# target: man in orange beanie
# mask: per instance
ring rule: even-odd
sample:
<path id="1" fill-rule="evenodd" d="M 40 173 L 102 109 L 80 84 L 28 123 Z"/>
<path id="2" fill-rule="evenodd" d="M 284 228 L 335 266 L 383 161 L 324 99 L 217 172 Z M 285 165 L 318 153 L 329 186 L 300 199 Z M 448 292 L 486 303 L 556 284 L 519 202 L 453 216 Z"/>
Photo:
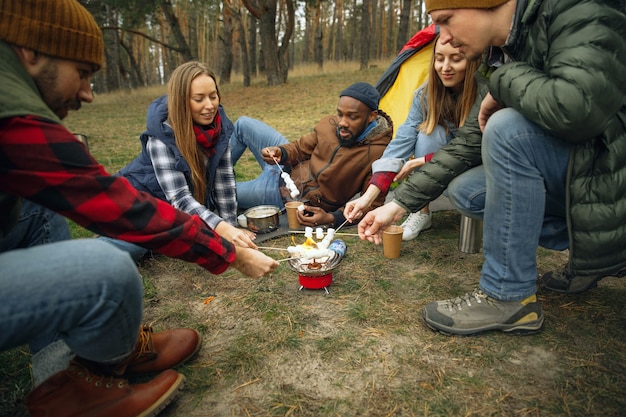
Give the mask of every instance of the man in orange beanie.
<path id="1" fill-rule="evenodd" d="M 488 92 L 477 110 L 479 126 L 482 132 L 482 154 L 464 163 L 466 171 L 453 180 L 448 188 L 451 199 L 464 214 L 483 219 L 483 264 L 478 287 L 464 295 L 427 304 L 422 311 L 428 326 L 445 333 L 467 335 L 493 330 L 512 333 L 535 332 L 542 328 L 544 316 L 536 294 L 538 273 L 536 258 L 538 245 L 555 250 L 569 249 L 570 260 L 565 270 L 545 274 L 541 279 L 545 289 L 578 294 L 596 286 L 604 276 L 626 276 L 626 84 L 624 78 L 626 63 L 626 17 L 623 1 L 533 0 L 426 0 L 425 5 L 434 23 L 440 26 L 440 42 L 459 48 L 467 57 L 479 56 L 489 47 L 487 66 L 492 66 Z M 394 201 L 366 215 L 358 226 L 362 238 L 379 241 L 381 228 L 408 212 L 414 212 L 425 205 L 418 173 L 396 189 Z M 485 196 L 478 208 L 476 196 Z"/>
<path id="2" fill-rule="evenodd" d="M 193 329 L 175 329 L 154 333 L 150 327 L 141 326 L 143 299 L 142 281 L 136 266 L 127 254 L 98 239 L 70 240 L 64 216 L 97 233 L 137 243 L 157 252 L 196 263 L 213 273 L 221 273 L 231 265 L 249 276 L 258 277 L 270 272 L 278 265 L 276 261 L 255 250 L 235 247 L 208 227 L 199 217 L 187 215 L 164 202 L 136 190 L 124 179 L 110 176 L 89 154 L 83 144 L 60 124 L 67 112 L 93 100 L 89 77 L 103 65 L 103 37 L 94 19 L 76 0 L 0 0 L 0 351 L 28 344 L 36 357 L 51 346 L 66 345 L 74 357 L 55 374 L 40 376 L 41 382 L 29 395 L 26 401 L 31 416 L 68 416 L 115 417 L 154 416 L 171 402 L 182 386 L 184 377 L 172 368 L 194 356 L 201 346 L 201 336 Z M 125 378 L 143 374 L 158 374 L 151 381 L 131 385 Z"/>

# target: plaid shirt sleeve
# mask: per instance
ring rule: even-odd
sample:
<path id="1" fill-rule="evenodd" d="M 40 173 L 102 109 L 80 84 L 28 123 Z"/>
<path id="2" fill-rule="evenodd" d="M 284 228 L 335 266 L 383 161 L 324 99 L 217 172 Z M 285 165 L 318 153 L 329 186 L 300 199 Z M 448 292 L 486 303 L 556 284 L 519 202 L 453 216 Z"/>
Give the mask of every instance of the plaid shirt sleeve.
<path id="1" fill-rule="evenodd" d="M 385 171 L 381 171 L 373 174 L 370 180 L 369 184 L 373 185 L 380 189 L 381 193 L 385 196 L 388 192 L 390 187 L 393 182 L 393 180 L 397 174 L 397 172 Z"/>
<path id="2" fill-rule="evenodd" d="M 157 138 L 152 137 L 148 139 L 146 147 L 154 169 L 157 180 L 168 202 L 178 209 L 190 214 L 195 214 L 201 217 L 211 228 L 215 228 L 222 219 L 222 218 L 197 201 L 193 196 L 184 174 L 175 167 L 176 161 L 174 156 L 163 142 Z"/>
<path id="3" fill-rule="evenodd" d="M 171 257 L 175 257 L 197 264 L 213 273 L 222 273 L 235 259 L 235 247 L 212 230 L 197 216 L 192 216 L 176 209 L 165 202 L 133 188 L 124 178 L 111 176 L 89 154 L 82 143 L 61 125 L 32 117 L 16 117 L 0 120 L 0 191 L 23 197 L 57 212 L 96 233 L 131 242 Z"/>
<path id="4" fill-rule="evenodd" d="M 237 222 L 236 180 L 231 160 L 230 146 L 227 148 L 219 162 L 216 172 L 216 177 L 214 183 L 214 188 L 215 202 L 218 210 L 222 218 L 231 225 L 236 226 Z"/>

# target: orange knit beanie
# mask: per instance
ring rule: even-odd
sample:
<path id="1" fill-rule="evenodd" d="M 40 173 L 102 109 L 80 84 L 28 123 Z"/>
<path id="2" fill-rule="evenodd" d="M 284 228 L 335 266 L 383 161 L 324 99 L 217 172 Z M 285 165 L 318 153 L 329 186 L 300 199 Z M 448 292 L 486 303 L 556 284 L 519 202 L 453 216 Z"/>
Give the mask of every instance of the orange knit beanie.
<path id="1" fill-rule="evenodd" d="M 493 8 L 505 3 L 510 0 L 425 0 L 426 8 L 426 12 L 429 13 L 434 10 L 451 9 L 480 9 Z"/>
<path id="2" fill-rule="evenodd" d="M 104 47 L 102 34 L 93 16 L 77 0 L 0 0 L 0 39 L 10 44 L 28 48 L 49 56 L 75 61 L 84 62 L 102 66 Z"/>

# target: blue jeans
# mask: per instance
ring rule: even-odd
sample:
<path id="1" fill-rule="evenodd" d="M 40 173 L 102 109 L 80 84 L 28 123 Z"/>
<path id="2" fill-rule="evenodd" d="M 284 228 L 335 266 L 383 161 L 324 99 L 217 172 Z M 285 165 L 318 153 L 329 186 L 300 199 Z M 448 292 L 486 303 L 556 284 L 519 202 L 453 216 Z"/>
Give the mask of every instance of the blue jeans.
<path id="1" fill-rule="evenodd" d="M 28 200 L 22 200 L 20 215 L 17 222 L 12 228 L 0 241 L 0 253 L 6 252 L 11 250 L 28 248 L 40 245 L 63 241 L 72 239 L 67 221 L 64 217 L 46 208 Z M 50 333 L 42 332 L 38 337 L 29 341 L 29 347 L 32 354 L 36 353 L 40 350 L 54 341 L 56 337 L 56 333 Z"/>
<path id="2" fill-rule="evenodd" d="M 104 241 L 129 254 L 133 261 L 137 264 L 142 261 L 143 257 L 149 252 L 149 250 L 133 243 L 117 239 L 104 236 L 99 236 L 97 239 Z"/>
<path id="3" fill-rule="evenodd" d="M 69 348 L 85 358 L 101 362 L 116 361 L 129 353 L 134 346 L 142 313 L 142 283 L 136 268 L 127 255 L 97 240 L 71 240 L 68 226 L 65 218 L 41 206 L 24 200 L 19 221 L 0 242 L 0 351 L 28 343 L 33 357 L 33 373 L 36 384 L 67 365 Z M 59 343 L 71 346 L 60 347 Z"/>
<path id="4" fill-rule="evenodd" d="M 483 137 L 482 157 L 484 165 L 469 170 L 453 180 L 448 187 L 448 195 L 452 203 L 464 214 L 474 218 L 483 218 L 483 250 L 484 260 L 479 287 L 487 294 L 496 299 L 506 301 L 521 300 L 535 293 L 537 275 L 536 256 L 537 246 L 543 246 L 550 249 L 563 250 L 569 246 L 569 241 L 566 220 L 566 173 L 569 160 L 570 144 L 556 138 L 525 118 L 518 111 L 508 108 L 497 112 L 489 119 Z"/>
<path id="5" fill-rule="evenodd" d="M 437 152 L 442 147 L 450 141 L 453 136 L 452 134 L 446 134 L 445 128 L 438 124 L 431 134 L 427 135 L 421 131 L 417 131 L 408 136 L 402 136 L 398 135 L 395 139 L 391 141 L 385 150 L 382 158 L 399 158 L 407 160 L 412 156 L 418 157 L 422 157 L 428 154 Z"/>
<path id="6" fill-rule="evenodd" d="M 8 233 L 4 237 L 0 239 L 0 253 L 10 250 L 24 248 L 71 239 L 70 231 L 66 219 L 58 214 L 28 200 L 23 200 L 20 214 L 18 221 Z"/>
<path id="7" fill-rule="evenodd" d="M 280 192 L 281 169 L 278 165 L 266 163 L 261 156 L 261 150 L 266 147 L 278 146 L 289 142 L 286 138 L 270 126 L 258 120 L 242 115 L 234 124 L 234 130 L 230 139 L 231 158 L 233 167 L 247 148 L 251 151 L 263 171 L 255 180 L 236 182 L 238 208 L 244 210 L 259 205 L 272 205 L 282 208 L 284 204 Z"/>
<path id="8" fill-rule="evenodd" d="M 142 317 L 143 289 L 141 279 L 134 264 L 128 255 L 97 239 L 81 239 L 54 243 L 0 253 L 0 350 L 5 350 L 29 343 L 44 334 L 55 334 L 67 344 L 74 353 L 87 359 L 99 362 L 113 362 L 128 355 L 134 347 Z"/>

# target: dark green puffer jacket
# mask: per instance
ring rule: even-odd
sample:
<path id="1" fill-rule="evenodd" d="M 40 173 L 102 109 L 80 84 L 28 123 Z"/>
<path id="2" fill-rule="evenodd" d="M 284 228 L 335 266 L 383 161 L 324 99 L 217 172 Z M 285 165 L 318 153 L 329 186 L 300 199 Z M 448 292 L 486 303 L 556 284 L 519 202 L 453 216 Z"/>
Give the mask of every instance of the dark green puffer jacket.
<path id="1" fill-rule="evenodd" d="M 489 90 L 496 100 L 521 112 L 525 117 L 573 145 L 568 170 L 568 225 L 570 240 L 570 272 L 576 275 L 612 274 L 626 268 L 626 41 L 626 20 L 624 0 L 593 1 L 585 0 L 518 0 L 518 8 L 508 44 L 503 48 L 514 61 L 497 68 L 489 77 Z M 461 128 L 454 139 L 426 165 L 396 190 L 395 201 L 410 211 L 420 208 L 439 195 L 453 178 L 473 166 L 480 164 L 480 131 L 473 121 Z M 477 110 L 475 105 L 471 117 L 475 118 Z"/>
<path id="2" fill-rule="evenodd" d="M 567 199 L 567 219 L 570 241 L 570 272 L 576 275 L 612 274 L 626 268 L 626 21 L 624 1 L 546 0 L 542 1 L 529 1 L 519 21 L 514 23 L 511 39 L 504 49 L 516 60 L 499 68 L 490 77 L 490 91 L 495 99 L 521 112 L 525 117 L 573 145 L 568 168 Z"/>

